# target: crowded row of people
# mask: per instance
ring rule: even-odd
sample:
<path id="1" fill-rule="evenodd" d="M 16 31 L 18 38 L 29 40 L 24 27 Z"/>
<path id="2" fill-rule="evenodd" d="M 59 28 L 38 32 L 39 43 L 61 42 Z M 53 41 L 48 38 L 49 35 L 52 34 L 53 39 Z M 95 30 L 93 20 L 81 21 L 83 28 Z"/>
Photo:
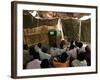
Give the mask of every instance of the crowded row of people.
<path id="1" fill-rule="evenodd" d="M 45 68 L 49 68 L 64 67 L 68 67 L 83 66 L 90 66 L 91 64 L 91 51 L 89 47 L 90 46 L 87 46 L 83 47 L 83 43 L 82 42 L 72 41 L 71 41 L 69 46 L 66 46 L 66 43 L 63 41 L 62 40 L 60 44 L 58 48 L 56 44 L 55 43 L 52 47 L 44 46 L 43 44 L 39 43 L 36 45 L 34 45 L 29 48 L 28 49 L 27 45 L 24 45 L 24 49 L 23 62 L 23 68 L 26 69 L 30 69 Z"/>

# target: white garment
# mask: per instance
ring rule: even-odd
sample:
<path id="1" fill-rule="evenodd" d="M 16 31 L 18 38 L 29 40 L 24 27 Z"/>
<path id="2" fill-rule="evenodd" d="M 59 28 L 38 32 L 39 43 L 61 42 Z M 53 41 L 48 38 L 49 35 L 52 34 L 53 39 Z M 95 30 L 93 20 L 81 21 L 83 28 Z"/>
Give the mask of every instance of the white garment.
<path id="1" fill-rule="evenodd" d="M 55 48 L 51 47 L 50 50 L 51 55 L 54 56 L 60 55 L 60 49 L 59 48 Z"/>
<path id="2" fill-rule="evenodd" d="M 41 61 L 40 60 L 36 59 L 34 59 L 34 60 L 28 63 L 27 65 L 27 69 L 37 69 L 42 67 L 40 67 Z"/>
<path id="3" fill-rule="evenodd" d="M 79 52 L 85 52 L 85 47 L 81 47 L 83 48 L 79 48 Z"/>
<path id="4" fill-rule="evenodd" d="M 75 66 L 77 67 L 78 66 L 87 66 L 87 64 L 86 60 L 80 61 L 77 59 L 76 59 L 72 61 L 72 66 L 76 67 Z"/>
<path id="5" fill-rule="evenodd" d="M 36 44 L 34 48 L 36 52 L 40 52 L 38 51 L 42 49 L 40 48 L 39 48 Z"/>
<path id="6" fill-rule="evenodd" d="M 48 61 L 51 57 L 52 56 L 48 54 L 43 52 L 40 50 L 39 51 L 40 59 L 43 60 L 44 59 L 48 59 Z"/>
<path id="7" fill-rule="evenodd" d="M 66 49 L 68 48 L 63 48 L 65 49 L 59 49 L 59 55 L 60 55 L 68 50 Z"/>
<path id="8" fill-rule="evenodd" d="M 74 59 L 78 58 L 77 57 L 77 48 L 73 48 L 75 49 L 72 49 L 68 51 L 67 52 L 68 55 Z"/>

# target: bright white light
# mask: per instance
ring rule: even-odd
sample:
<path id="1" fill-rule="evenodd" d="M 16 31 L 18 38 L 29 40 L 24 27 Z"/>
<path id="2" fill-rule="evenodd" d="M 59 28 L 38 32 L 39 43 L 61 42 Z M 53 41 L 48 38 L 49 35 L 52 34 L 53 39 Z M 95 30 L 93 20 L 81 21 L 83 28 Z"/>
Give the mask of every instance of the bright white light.
<path id="1" fill-rule="evenodd" d="M 79 18 L 73 18 L 77 20 Z"/>
<path id="2" fill-rule="evenodd" d="M 84 16 L 79 19 L 80 20 L 86 20 L 90 18 L 91 18 L 90 14 L 89 16 Z"/>
<path id="3" fill-rule="evenodd" d="M 30 12 L 33 17 L 35 17 L 37 13 L 37 11 L 32 11 L 34 12 Z"/>
<path id="4" fill-rule="evenodd" d="M 61 19 L 59 17 L 57 27 L 58 31 L 61 31 L 61 40 L 64 40 L 64 36 L 62 26 Z"/>
<path id="5" fill-rule="evenodd" d="M 43 19 L 41 17 L 37 16 L 34 18 L 39 19 Z"/>
<path id="6" fill-rule="evenodd" d="M 42 18 L 38 15 L 37 11 L 32 11 L 34 12 L 29 12 L 31 15 L 37 19 L 41 19 Z"/>

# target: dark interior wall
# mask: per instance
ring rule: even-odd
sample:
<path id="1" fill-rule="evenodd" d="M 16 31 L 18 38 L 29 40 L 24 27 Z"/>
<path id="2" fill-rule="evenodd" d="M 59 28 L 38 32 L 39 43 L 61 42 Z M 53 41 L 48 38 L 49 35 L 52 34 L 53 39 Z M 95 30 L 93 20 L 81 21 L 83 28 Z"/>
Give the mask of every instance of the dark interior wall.
<path id="1" fill-rule="evenodd" d="M 80 23 L 79 20 L 71 19 L 63 20 L 62 18 L 62 22 L 64 34 L 65 35 L 70 39 L 68 40 L 79 40 L 79 27 Z M 82 21 L 81 24 L 81 39 L 80 40 L 84 42 L 89 42 L 90 44 L 91 40 L 91 23 L 90 19 L 88 20 Z"/>
<path id="2" fill-rule="evenodd" d="M 62 18 L 62 22 L 64 34 L 65 35 L 67 36 L 69 40 L 78 40 L 79 39 L 79 35 L 78 37 L 79 33 L 79 22 L 77 20 L 73 19 L 69 19 L 63 20 Z"/>
<path id="3" fill-rule="evenodd" d="M 37 24 L 37 20 L 32 18 L 32 16 L 30 15 L 23 15 L 23 27 L 26 28 L 31 28 L 35 26 L 36 28 Z"/>
<path id="4" fill-rule="evenodd" d="M 82 41 L 87 42 L 91 42 L 91 20 L 89 18 L 88 20 L 82 21 L 81 26 L 82 24 L 81 31 L 81 37 L 82 35 L 81 39 Z"/>

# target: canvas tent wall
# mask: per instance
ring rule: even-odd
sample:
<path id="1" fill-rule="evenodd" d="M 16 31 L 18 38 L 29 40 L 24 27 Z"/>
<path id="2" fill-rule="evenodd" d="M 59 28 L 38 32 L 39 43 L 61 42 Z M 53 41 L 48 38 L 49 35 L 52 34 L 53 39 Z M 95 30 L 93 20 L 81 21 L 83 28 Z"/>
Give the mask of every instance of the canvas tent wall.
<path id="1" fill-rule="evenodd" d="M 88 15 L 90 14 L 85 14 L 81 13 L 83 14 L 80 14 L 76 13 L 78 14 L 68 13 L 57 13 L 58 16 L 53 18 L 47 18 L 41 17 L 43 18 L 38 18 L 38 19 L 33 16 L 27 11 L 25 11 L 23 15 L 23 28 L 26 29 L 30 29 L 43 26 L 48 27 L 53 26 L 51 27 L 56 27 L 56 26 L 58 23 L 59 18 L 61 19 L 62 29 L 63 27 L 64 36 L 67 36 L 69 40 L 79 40 L 79 33 L 80 21 L 79 19 L 81 16 Z M 80 32 L 81 37 L 80 39 L 81 41 L 90 43 L 91 42 L 90 38 L 91 40 L 91 27 L 90 23 L 91 25 L 91 20 L 89 19 L 87 20 L 81 21 L 81 34 Z M 75 15 L 77 18 L 78 19 L 75 19 Z M 43 15 L 45 13 L 44 11 Z M 41 14 L 41 11 L 40 12 Z"/>

